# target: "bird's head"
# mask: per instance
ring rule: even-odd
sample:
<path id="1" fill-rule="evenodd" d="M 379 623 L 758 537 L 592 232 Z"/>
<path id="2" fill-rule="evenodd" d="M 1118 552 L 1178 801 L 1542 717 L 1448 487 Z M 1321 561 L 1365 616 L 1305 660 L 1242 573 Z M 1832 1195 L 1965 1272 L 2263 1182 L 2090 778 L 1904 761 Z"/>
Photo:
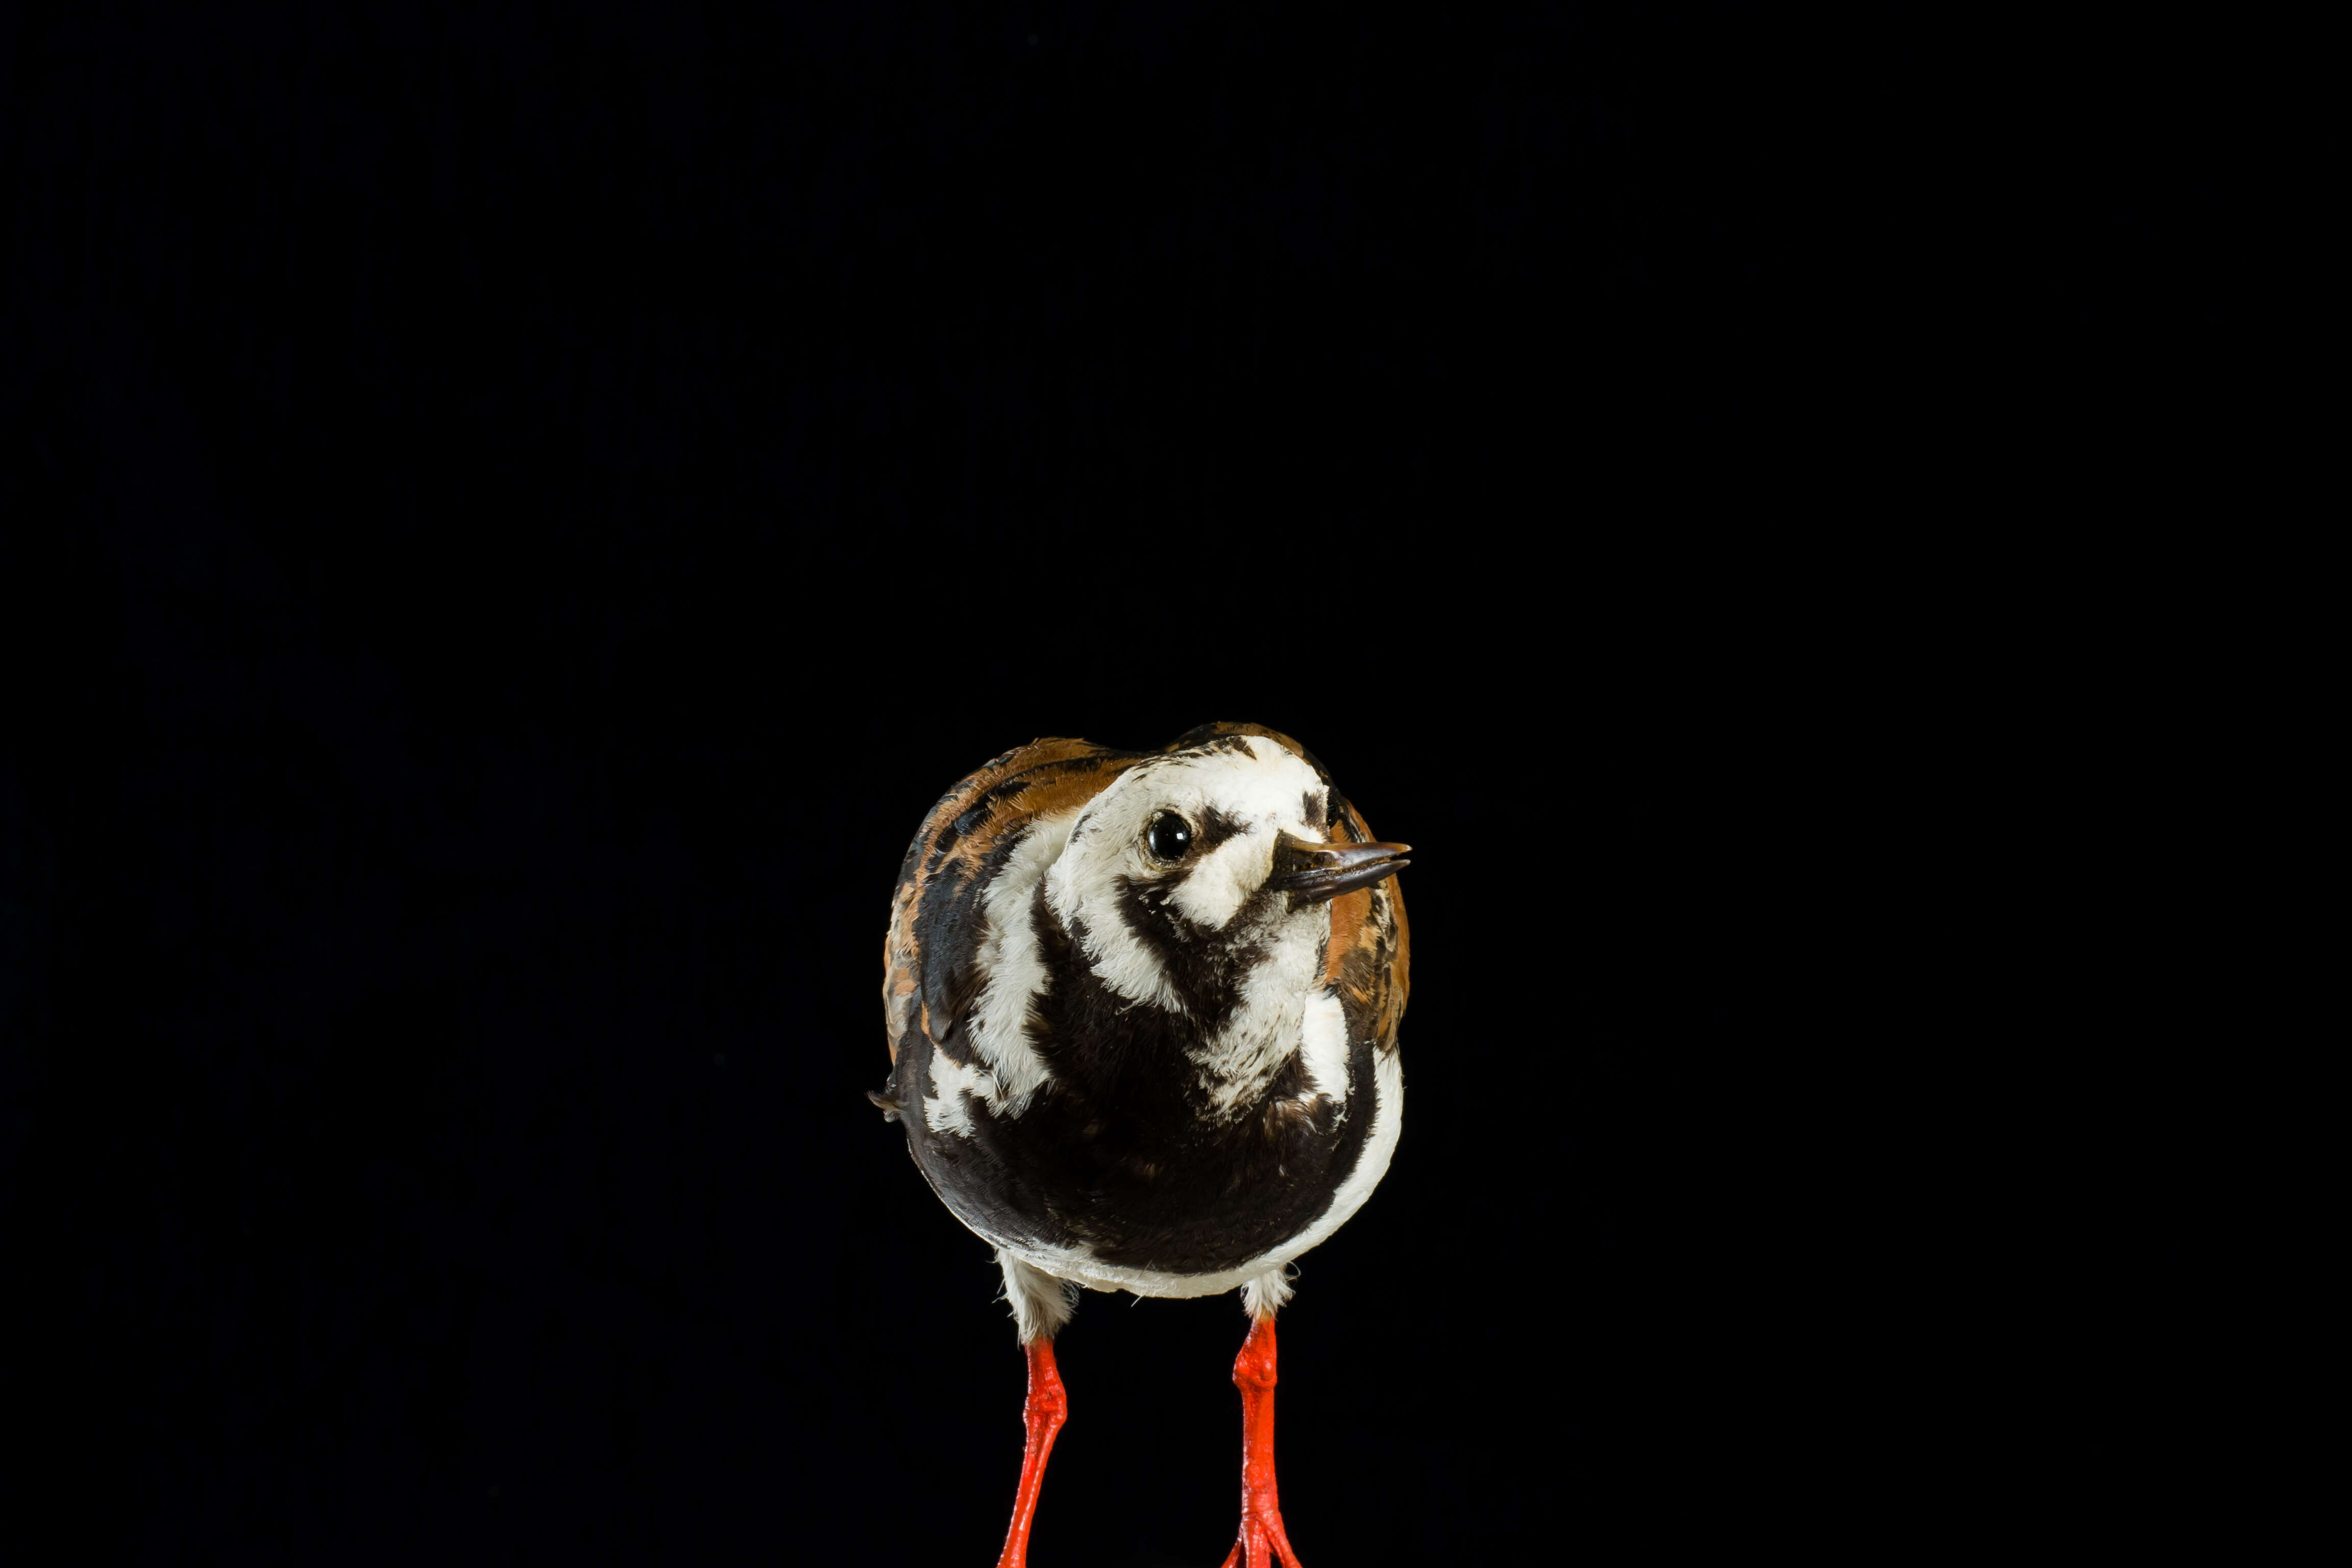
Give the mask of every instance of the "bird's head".
<path id="1" fill-rule="evenodd" d="M 1149 759 L 1129 768 L 1087 804 L 1045 880 L 1046 900 L 1108 987 L 1133 1004 L 1153 1005 L 1214 1029 L 1243 1003 L 1244 991 L 1275 988 L 1304 996 L 1329 928 L 1329 900 L 1389 877 L 1403 865 L 1404 844 L 1333 842 L 1331 792 L 1314 766 L 1276 740 L 1237 733 Z"/>

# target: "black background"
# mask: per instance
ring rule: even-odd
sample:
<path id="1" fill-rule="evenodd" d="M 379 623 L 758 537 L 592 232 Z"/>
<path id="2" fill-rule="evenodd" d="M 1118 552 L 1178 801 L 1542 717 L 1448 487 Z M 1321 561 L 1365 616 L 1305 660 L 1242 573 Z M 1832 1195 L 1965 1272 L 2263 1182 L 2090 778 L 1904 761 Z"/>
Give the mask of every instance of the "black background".
<path id="1" fill-rule="evenodd" d="M 1283 1324 L 1282 1480 L 1293 1537 L 1309 1563 L 1667 1560 L 1743 1548 L 1897 1556 L 2144 1505 L 2187 1375 L 2154 1373 L 2198 1200 L 2166 1160 L 2160 1073 L 2046 986 L 2081 972 L 2090 858 L 2021 848 L 2020 820 L 2098 831 L 2064 760 L 2117 710 L 2094 669 L 2005 683 L 2031 612 L 1949 594 L 1984 541 L 1951 521 L 1990 461 L 2063 423 L 1953 346 L 2000 323 L 1987 236 L 1951 217 L 1919 41 L 1847 35 L 1835 54 L 1745 8 L 1566 7 L 1491 19 L 1248 7 L 924 11 L 866 3 L 731 18 L 683 7 L 88 7 L 12 39 L 11 510 L 35 519 L 10 573 L 13 654 L 0 1215 L 31 1326 L 5 1377 L 22 1447 L 0 1474 L 9 1531 L 52 1561 L 986 1563 L 1018 1468 L 1021 1365 L 986 1251 L 936 1204 L 861 1092 L 882 1080 L 878 949 L 898 858 L 937 793 L 989 755 L 1043 733 L 1148 747 L 1214 717 L 1271 722 L 1314 747 L 1381 833 L 1418 845 L 1405 1141 L 1376 1201 L 1315 1255 Z M 1060 1346 L 1075 1410 L 1046 1488 L 1034 1563 L 1215 1563 L 1234 1526 L 1236 1306 L 1089 1296 Z M 2190 294 L 2179 331 L 2226 336 L 2230 300 Z M 1988 400 L 2020 412 L 1953 438 Z"/>

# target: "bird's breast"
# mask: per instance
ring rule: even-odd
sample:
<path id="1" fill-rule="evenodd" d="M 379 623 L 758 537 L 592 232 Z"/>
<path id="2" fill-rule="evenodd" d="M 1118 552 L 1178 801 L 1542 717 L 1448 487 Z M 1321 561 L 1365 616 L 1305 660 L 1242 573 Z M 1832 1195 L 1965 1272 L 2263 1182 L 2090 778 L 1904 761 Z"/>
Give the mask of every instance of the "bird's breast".
<path id="1" fill-rule="evenodd" d="M 1370 1041 L 1349 1043 L 1337 999 L 1319 993 L 1249 1015 L 1260 1031 L 1199 1032 L 1186 1018 L 1123 1003 L 1115 1007 L 1076 979 L 1038 996 L 1034 1039 L 1048 1076 L 1024 1104 L 998 1107 L 972 1090 L 970 1064 L 957 1060 L 958 1037 L 902 1053 L 900 1099 L 923 1111 L 908 1118 L 916 1158 L 960 1218 L 996 1243 L 1066 1247 L 1106 1264 L 1186 1273 L 1210 1272 L 1265 1253 L 1308 1228 L 1360 1165 L 1367 1138 L 1380 1119 Z"/>

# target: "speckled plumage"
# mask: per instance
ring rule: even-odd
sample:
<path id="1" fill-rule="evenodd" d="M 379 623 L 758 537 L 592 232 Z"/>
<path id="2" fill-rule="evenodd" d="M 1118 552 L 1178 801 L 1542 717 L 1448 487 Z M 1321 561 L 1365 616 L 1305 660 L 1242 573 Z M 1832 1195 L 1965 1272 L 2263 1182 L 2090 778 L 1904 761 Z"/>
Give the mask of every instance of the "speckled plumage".
<path id="1" fill-rule="evenodd" d="M 1086 832 L 1086 807 L 1129 770 L 1241 748 L 1281 747 L 1324 796 L 1300 802 L 1302 824 L 1344 844 L 1372 843 L 1370 828 L 1303 746 L 1260 725 L 1216 724 L 1192 731 L 1157 753 L 1118 751 L 1074 740 L 1042 740 L 1001 755 L 950 789 L 929 815 L 902 863 L 886 950 L 885 1016 L 894 1068 L 889 1096 L 903 1112 L 914 1156 L 943 1199 L 975 1232 L 1061 1277 L 1157 1294 L 1187 1294 L 1274 1254 L 1315 1226 L 1363 1153 L 1381 1078 L 1392 1074 L 1408 985 L 1409 932 L 1394 877 L 1328 900 L 1328 931 L 1307 989 L 1336 1005 L 1344 1033 L 1345 1085 L 1311 1086 L 1295 1052 L 1245 1105 L 1210 1120 L 1191 1051 L 1236 998 L 1253 954 L 1227 952 L 1151 907 L 1155 888 L 1122 912 L 1150 937 L 1158 923 L 1180 928 L 1155 939 L 1192 1005 L 1182 1014 L 1129 1001 L 1098 979 L 1076 932 L 1055 915 L 1042 878 L 1013 917 L 1030 922 L 1047 984 L 1028 1002 L 1025 1036 L 1047 1076 L 1025 1093 L 991 1097 L 1007 1076 L 975 1038 L 975 1014 L 1004 945 L 990 921 L 990 890 L 1045 823 Z M 952 1115 L 936 1110 L 943 1094 L 959 1099 Z"/>

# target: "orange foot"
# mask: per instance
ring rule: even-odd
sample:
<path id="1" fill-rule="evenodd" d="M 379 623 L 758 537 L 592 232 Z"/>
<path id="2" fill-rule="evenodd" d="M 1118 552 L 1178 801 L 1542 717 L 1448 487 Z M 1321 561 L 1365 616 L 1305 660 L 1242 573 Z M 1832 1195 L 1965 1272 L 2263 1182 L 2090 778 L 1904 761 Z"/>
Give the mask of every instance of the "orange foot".
<path id="1" fill-rule="evenodd" d="M 1280 1511 L 1273 1447 L 1275 1388 L 1276 1382 L 1276 1341 L 1271 1319 L 1255 1321 L 1235 1363 L 1233 1376 L 1243 1395 L 1244 1444 L 1241 1527 L 1237 1542 L 1221 1568 L 1272 1568 L 1270 1557 L 1277 1557 L 1285 1568 L 1302 1568 L 1287 1539 Z"/>
<path id="2" fill-rule="evenodd" d="M 1262 1515 L 1253 1514 L 1244 1520 L 1240 1539 L 1220 1568 L 1270 1568 L 1269 1551 L 1287 1568 L 1301 1568 L 1298 1559 L 1286 1540 L 1278 1510 L 1269 1510 Z"/>
<path id="3" fill-rule="evenodd" d="M 1024 1405 L 1025 1450 L 1013 1515 L 997 1568 L 1025 1568 L 1028 1543 L 1045 1470 L 1056 1435 L 1067 1418 L 1066 1394 L 1055 1359 L 1050 1339 L 1034 1341 L 1024 1347 L 1028 1364 L 1028 1392 Z"/>

